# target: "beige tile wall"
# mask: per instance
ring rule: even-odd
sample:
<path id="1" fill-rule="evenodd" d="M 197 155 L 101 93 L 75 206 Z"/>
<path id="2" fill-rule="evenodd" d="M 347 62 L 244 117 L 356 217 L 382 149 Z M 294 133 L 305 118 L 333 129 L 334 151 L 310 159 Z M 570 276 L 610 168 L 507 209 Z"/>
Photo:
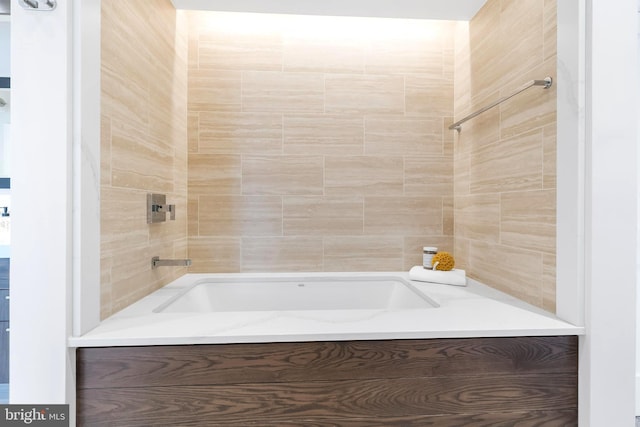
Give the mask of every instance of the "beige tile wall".
<path id="1" fill-rule="evenodd" d="M 555 0 L 516 0 L 490 0 L 471 23 L 251 15 L 175 11 L 169 0 L 139 2 L 112 0 L 102 3 L 102 149 L 101 153 L 102 211 L 102 318 L 111 314 L 186 272 L 181 268 L 149 269 L 152 255 L 193 259 L 192 272 L 405 270 L 421 262 L 421 246 L 430 245 L 454 252 L 458 263 L 472 277 L 552 311 L 555 307 L 555 226 L 556 138 L 555 87 L 545 92 L 537 87 L 466 123 L 460 135 L 445 129 L 454 120 L 512 91 L 527 80 L 555 74 Z M 177 222 L 146 225 L 145 198 L 147 192 L 164 192 L 178 208 Z"/>
<path id="2" fill-rule="evenodd" d="M 463 125 L 462 132 L 456 135 L 454 159 L 454 179 L 455 255 L 460 266 L 467 269 L 469 276 L 551 311 L 555 311 L 556 195 L 556 84 L 550 89 L 532 88 Z M 556 75 L 556 0 L 489 0 L 468 25 L 460 23 L 456 31 L 455 98 L 455 115 L 457 119 L 511 92 L 528 81 Z"/>
<path id="3" fill-rule="evenodd" d="M 190 272 L 404 270 L 422 261 L 421 246 L 434 245 L 453 251 L 453 135 L 446 129 L 453 117 L 454 22 L 223 14 L 208 12 L 189 12 L 188 162 L 189 256 L 194 261 Z"/>
<path id="4" fill-rule="evenodd" d="M 185 258 L 187 254 L 187 38 L 185 14 L 176 11 L 169 0 L 155 0 L 136 2 L 125 0 L 102 1 L 101 130 L 101 253 L 101 317 L 105 318 L 184 273 L 185 268 L 163 268 L 151 271 L 152 256 Z M 168 201 L 177 205 L 177 221 L 148 225 L 146 221 L 146 196 L 148 192 L 166 193 Z"/>

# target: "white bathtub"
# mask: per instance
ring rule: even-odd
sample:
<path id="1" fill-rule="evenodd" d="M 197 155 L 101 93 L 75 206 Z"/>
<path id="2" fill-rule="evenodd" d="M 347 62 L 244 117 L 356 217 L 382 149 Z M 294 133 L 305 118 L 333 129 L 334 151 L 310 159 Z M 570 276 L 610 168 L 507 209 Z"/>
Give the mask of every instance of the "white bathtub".
<path id="1" fill-rule="evenodd" d="M 470 279 L 467 287 L 451 286 L 411 281 L 407 272 L 393 272 L 383 273 L 361 272 L 357 273 L 287 273 L 187 274 L 104 320 L 96 328 L 81 336 L 70 337 L 69 345 L 73 347 L 207 344 L 347 340 L 410 339 L 510 336 L 571 335 L 584 333 L 584 329 L 567 323 L 550 314 Z"/>
<path id="2" fill-rule="evenodd" d="M 212 278 L 197 281 L 166 302 L 154 309 L 155 313 L 240 312 L 263 311 L 351 310 L 402 310 L 435 308 L 439 306 L 435 301 L 411 285 L 409 281 L 397 276 L 350 277 L 346 276 L 301 276 L 295 277 Z"/>

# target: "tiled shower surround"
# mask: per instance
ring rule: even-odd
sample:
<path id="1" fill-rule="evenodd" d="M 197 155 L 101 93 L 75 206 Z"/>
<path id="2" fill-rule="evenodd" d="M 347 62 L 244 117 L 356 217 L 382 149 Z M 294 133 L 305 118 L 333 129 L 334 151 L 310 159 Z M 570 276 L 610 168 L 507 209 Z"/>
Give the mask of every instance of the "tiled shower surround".
<path id="1" fill-rule="evenodd" d="M 195 272 L 334 271 L 402 271 L 422 261 L 422 246 L 427 244 L 453 250 L 453 202 L 452 133 L 446 129 L 453 117 L 453 60 L 454 22 L 431 22 L 312 17 L 270 16 L 189 12 L 189 255 Z"/>
<path id="2" fill-rule="evenodd" d="M 102 3 L 103 82 L 102 199 L 110 206 L 121 206 L 113 212 L 102 211 L 102 313 L 105 317 L 186 271 L 182 269 L 150 270 L 151 255 L 193 259 L 189 272 L 339 271 L 405 270 L 421 262 L 421 247 L 429 244 L 452 252 L 469 275 L 553 311 L 555 271 L 555 90 L 533 90 L 464 125 L 460 135 L 446 128 L 453 121 L 531 79 L 555 74 L 555 0 L 490 0 L 471 23 L 461 22 L 284 16 L 174 11 L 168 0 L 141 2 L 117 0 Z M 146 193 L 167 192 L 168 202 L 178 204 L 177 222 L 146 225 L 144 210 Z"/>

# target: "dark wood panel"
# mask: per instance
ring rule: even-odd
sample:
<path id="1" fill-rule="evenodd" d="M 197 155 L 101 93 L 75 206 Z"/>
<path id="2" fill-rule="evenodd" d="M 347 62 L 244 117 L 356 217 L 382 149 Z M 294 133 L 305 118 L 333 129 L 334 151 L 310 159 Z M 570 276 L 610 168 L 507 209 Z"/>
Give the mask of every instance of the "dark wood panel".
<path id="1" fill-rule="evenodd" d="M 578 426 L 578 415 L 577 410 L 569 410 L 565 411 L 543 411 L 507 412 L 484 414 L 445 415 L 429 416 L 405 416 L 380 419 L 367 417 L 350 419 L 340 418 L 331 418 L 320 420 L 306 418 L 302 420 L 287 420 L 271 421 L 266 419 L 242 421 L 242 426 L 277 427 L 331 427 L 387 427 L 391 426 L 414 427 L 542 427 L 571 427 Z M 210 418 L 201 418 L 186 416 L 177 421 L 173 420 L 168 424 L 160 424 L 184 427 L 240 426 L 236 421 L 227 422 L 223 420 Z M 92 421 L 90 424 L 78 419 L 78 426 L 104 427 L 116 425 L 112 422 L 104 419 Z M 134 420 L 130 419 L 118 426 L 137 427 L 149 427 L 150 423 L 148 420 Z"/>
<path id="2" fill-rule="evenodd" d="M 559 373 L 573 371 L 577 364 L 577 338 L 569 336 L 550 337 L 479 338 L 461 339 L 324 342 L 141 347 L 79 348 L 77 362 L 78 388 L 142 387 L 157 386 L 258 383 L 380 378 L 487 375 L 541 373 Z"/>
<path id="3" fill-rule="evenodd" d="M 416 378 L 258 384 L 210 386 L 150 387 L 141 392 L 138 388 L 116 389 L 83 389 L 78 396 L 78 406 L 82 412 L 82 421 L 88 425 L 107 419 L 117 423 L 146 420 L 154 425 L 167 425 L 180 413 L 180 420 L 222 419 L 240 425 L 252 421 L 266 419 L 273 421 L 309 420 L 414 416 L 517 412 L 554 409 L 564 410 L 577 408 L 577 379 L 575 375 L 557 374 L 492 377 L 489 381 L 487 377 L 429 378 Z"/>

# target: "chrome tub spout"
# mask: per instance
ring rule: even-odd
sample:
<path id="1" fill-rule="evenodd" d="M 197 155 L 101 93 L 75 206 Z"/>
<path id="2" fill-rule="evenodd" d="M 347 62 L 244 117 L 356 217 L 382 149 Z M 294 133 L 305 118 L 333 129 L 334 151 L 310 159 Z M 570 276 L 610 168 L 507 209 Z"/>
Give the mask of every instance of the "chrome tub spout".
<path id="1" fill-rule="evenodd" d="M 189 267 L 192 263 L 191 259 L 160 259 L 158 255 L 152 258 L 152 269 L 162 266 L 172 266 Z"/>

